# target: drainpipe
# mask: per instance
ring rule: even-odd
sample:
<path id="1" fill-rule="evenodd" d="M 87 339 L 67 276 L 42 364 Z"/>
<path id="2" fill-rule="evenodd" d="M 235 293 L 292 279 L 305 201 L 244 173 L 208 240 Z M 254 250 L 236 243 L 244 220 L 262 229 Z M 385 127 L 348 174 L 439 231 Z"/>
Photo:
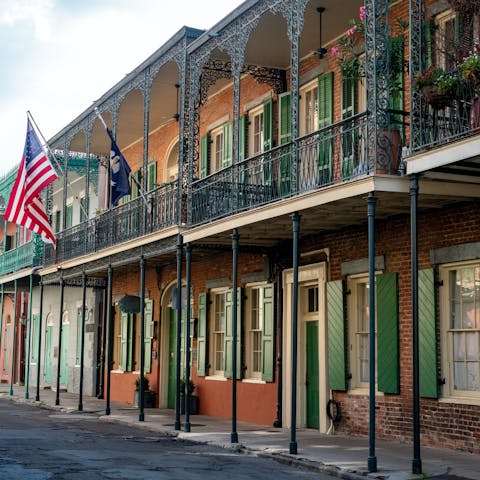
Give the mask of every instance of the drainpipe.
<path id="1" fill-rule="evenodd" d="M 185 404 L 185 415 L 184 432 L 191 432 L 190 415 L 190 393 L 189 389 L 190 379 L 190 358 L 191 354 L 190 333 L 191 311 L 190 299 L 191 295 L 191 252 L 192 248 L 190 243 L 186 243 L 186 284 L 187 282 L 186 291 L 187 304 L 186 319 L 186 347 L 185 345 L 186 355 L 185 380 L 185 390 L 184 394 Z"/>
<path id="2" fill-rule="evenodd" d="M 30 275 L 29 292 L 29 301 L 28 299 L 29 305 L 28 324 L 27 347 L 25 362 L 26 363 L 25 367 L 26 371 L 25 372 L 25 399 L 29 399 L 29 387 L 30 365 L 30 345 L 31 341 L 32 319 L 32 309 L 33 287 L 33 271 Z"/>
<path id="3" fill-rule="evenodd" d="M 277 340 L 277 393 L 276 418 L 273 424 L 274 427 L 278 428 L 282 428 L 282 411 L 283 407 L 282 403 L 283 387 L 283 367 L 282 363 L 283 349 L 283 301 L 282 278 L 282 272 L 279 264 L 276 264 L 275 282 L 276 284 L 276 318 Z"/>
<path id="4" fill-rule="evenodd" d="M 13 396 L 13 385 L 15 369 L 15 356 L 16 336 L 17 328 L 16 329 L 17 322 L 17 317 L 16 313 L 17 309 L 17 292 L 18 294 L 17 286 L 18 288 L 17 279 L 14 282 L 14 300 L 13 323 L 13 334 L 12 351 L 11 358 L 12 366 L 11 364 L 10 386 L 10 390 L 9 392 L 10 396 Z"/>
<path id="5" fill-rule="evenodd" d="M 176 389 L 175 412 L 175 430 L 179 431 L 181 429 L 180 416 L 180 386 L 181 364 L 180 366 L 181 358 L 181 327 L 182 305 L 182 297 L 181 293 L 182 289 L 182 266 L 183 244 L 183 237 L 179 233 L 177 241 L 177 303 L 176 308 L 177 312 L 176 333 Z"/>
<path id="6" fill-rule="evenodd" d="M 296 427 L 297 373 L 297 353 L 298 321 L 298 279 L 299 255 L 300 215 L 296 212 L 292 215 L 293 229 L 293 289 L 292 312 L 292 355 L 291 378 L 291 436 L 289 450 L 289 454 L 297 454 Z"/>
<path id="7" fill-rule="evenodd" d="M 44 285 L 42 281 L 40 283 L 40 294 L 39 317 L 39 328 L 38 345 L 37 368 L 37 374 L 36 397 L 36 401 L 40 401 L 40 382 L 41 360 L 41 355 L 42 333 L 42 327 L 43 305 L 43 301 Z"/>
<path id="8" fill-rule="evenodd" d="M 57 387 L 55 405 L 60 405 L 60 383 L 61 363 L 62 357 L 61 353 L 62 343 L 63 319 L 63 314 L 64 292 L 64 280 L 61 276 L 60 283 L 61 290 L 60 295 L 59 323 L 59 331 L 58 345 L 57 360 L 58 358 L 57 367 L 57 374 L 56 389 Z"/>
<path id="9" fill-rule="evenodd" d="M 140 261 L 140 276 L 141 284 L 140 288 L 141 292 L 141 299 L 140 320 L 141 324 L 140 357 L 140 386 L 139 405 L 140 409 L 139 414 L 139 421 L 143 422 L 145 418 L 144 411 L 144 401 L 145 395 L 143 378 L 145 373 L 145 264 L 146 262 L 144 257 L 142 254 Z"/>
<path id="10" fill-rule="evenodd" d="M 233 266 L 232 277 L 233 275 L 232 310 L 232 389 L 232 420 L 231 443 L 238 443 L 237 420 L 237 338 L 238 308 L 237 306 L 239 301 L 237 291 L 238 287 L 238 283 L 237 279 L 238 275 L 238 249 L 239 235 L 237 229 L 234 229 L 232 236 Z"/>
<path id="11" fill-rule="evenodd" d="M 82 274 L 82 306 L 81 329 L 81 334 L 80 357 L 80 369 L 79 392 L 79 396 L 78 411 L 83 411 L 83 391 L 84 369 L 84 357 L 85 335 L 85 328 L 86 294 L 86 289 L 87 277 L 85 271 Z"/>

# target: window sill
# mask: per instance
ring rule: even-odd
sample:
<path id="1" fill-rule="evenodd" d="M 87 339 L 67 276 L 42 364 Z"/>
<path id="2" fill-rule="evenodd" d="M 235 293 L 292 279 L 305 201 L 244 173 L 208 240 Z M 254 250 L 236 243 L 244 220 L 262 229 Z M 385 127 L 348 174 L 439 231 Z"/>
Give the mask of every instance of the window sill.
<path id="1" fill-rule="evenodd" d="M 456 404 L 469 405 L 480 406 L 480 397 L 475 398 L 471 397 L 457 396 L 448 396 L 450 397 L 439 398 L 438 401 L 440 403 Z"/>
<path id="2" fill-rule="evenodd" d="M 242 380 L 242 383 L 260 384 L 265 384 L 268 383 L 260 379 L 248 378 Z"/>
<path id="3" fill-rule="evenodd" d="M 213 375 L 215 376 L 207 376 L 206 375 L 205 380 L 222 381 L 227 381 L 228 379 L 223 376 L 217 375 Z"/>
<path id="4" fill-rule="evenodd" d="M 347 394 L 351 395 L 360 396 L 369 396 L 369 388 L 354 388 L 352 389 L 347 391 Z M 378 397 L 383 397 L 384 393 L 376 390 L 375 392 L 375 396 Z"/>
<path id="5" fill-rule="evenodd" d="M 117 374 L 121 374 L 126 373 L 125 371 L 118 369 L 116 370 L 111 370 L 111 373 Z"/>

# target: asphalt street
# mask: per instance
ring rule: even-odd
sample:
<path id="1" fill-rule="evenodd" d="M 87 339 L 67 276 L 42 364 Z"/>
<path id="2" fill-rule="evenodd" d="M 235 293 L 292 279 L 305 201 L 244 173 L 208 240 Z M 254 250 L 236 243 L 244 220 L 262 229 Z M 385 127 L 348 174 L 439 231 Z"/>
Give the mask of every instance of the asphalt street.
<path id="1" fill-rule="evenodd" d="M 209 445 L 193 443 L 129 426 L 99 421 L 97 415 L 90 413 L 61 413 L 27 405 L 21 405 L 0 399 L 0 480 L 36 480 L 59 479 L 71 480 L 120 479 L 162 480 L 217 479 L 241 480 L 245 479 L 280 480 L 294 478 L 300 480 L 329 480 L 329 476 L 272 460 L 235 452 Z"/>

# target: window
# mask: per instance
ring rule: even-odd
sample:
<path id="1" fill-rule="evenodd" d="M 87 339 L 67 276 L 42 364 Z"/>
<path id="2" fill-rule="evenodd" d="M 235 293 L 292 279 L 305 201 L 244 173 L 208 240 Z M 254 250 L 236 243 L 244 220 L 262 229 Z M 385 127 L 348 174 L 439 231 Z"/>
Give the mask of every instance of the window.
<path id="1" fill-rule="evenodd" d="M 263 152 L 264 150 L 264 110 L 263 105 L 259 107 L 252 110 L 248 112 L 250 137 L 249 140 L 249 156 L 254 156 Z"/>
<path id="2" fill-rule="evenodd" d="M 223 128 L 221 128 L 216 130 L 211 133 L 212 141 L 212 160 L 210 166 L 210 173 L 213 173 L 222 169 L 223 160 L 224 156 L 224 135 Z"/>
<path id="3" fill-rule="evenodd" d="M 316 80 L 303 87 L 300 92 L 300 135 L 304 135 L 316 131 L 318 128 L 319 121 L 318 110 L 318 80 Z"/>
<path id="4" fill-rule="evenodd" d="M 264 313 L 263 309 L 264 299 L 264 291 L 263 287 L 253 287 L 247 291 L 247 296 L 249 304 L 248 310 L 249 314 L 247 321 L 246 336 L 246 377 L 254 379 L 261 379 L 262 373 L 262 336 Z"/>
<path id="5" fill-rule="evenodd" d="M 214 375 L 223 375 L 224 371 L 224 354 L 225 324 L 226 317 L 225 304 L 225 292 L 214 294 L 213 299 L 213 317 L 212 340 L 213 350 L 212 354 L 213 364 L 212 366 Z"/>
<path id="6" fill-rule="evenodd" d="M 444 374 L 446 379 L 447 395 L 469 397 L 474 396 L 479 397 L 480 391 L 480 264 L 474 264 L 454 266 L 442 271 L 442 278 L 447 289 L 441 289 L 444 299 L 443 317 L 442 324 L 443 344 L 445 348 Z"/>
<path id="7" fill-rule="evenodd" d="M 447 71 L 451 71 L 454 70 L 456 62 L 456 14 L 450 10 L 436 17 L 437 28 L 435 31 L 435 64 Z"/>

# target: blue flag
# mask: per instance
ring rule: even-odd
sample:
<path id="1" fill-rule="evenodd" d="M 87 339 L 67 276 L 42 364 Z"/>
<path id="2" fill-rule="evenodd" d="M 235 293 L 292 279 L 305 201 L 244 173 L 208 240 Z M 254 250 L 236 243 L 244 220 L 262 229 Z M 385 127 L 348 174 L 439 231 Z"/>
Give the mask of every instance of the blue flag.
<path id="1" fill-rule="evenodd" d="M 112 133 L 107 127 L 107 132 L 111 141 L 110 159 L 111 181 L 111 202 L 113 206 L 116 206 L 119 200 L 126 195 L 131 194 L 130 181 L 129 175 L 130 177 L 131 170 L 125 158 L 121 152 L 113 137 Z"/>

